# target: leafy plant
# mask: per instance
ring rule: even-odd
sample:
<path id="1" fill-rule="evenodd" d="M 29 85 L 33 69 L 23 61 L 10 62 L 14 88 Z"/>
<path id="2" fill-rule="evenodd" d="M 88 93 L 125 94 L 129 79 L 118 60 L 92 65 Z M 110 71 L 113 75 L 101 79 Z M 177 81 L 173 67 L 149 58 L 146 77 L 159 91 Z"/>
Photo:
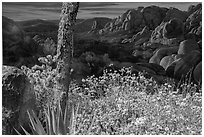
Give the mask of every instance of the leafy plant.
<path id="1" fill-rule="evenodd" d="M 45 119 L 47 120 L 46 126 L 43 127 L 46 134 L 60 134 L 65 133 L 64 127 L 67 126 L 66 130 L 67 134 L 82 135 L 126 135 L 134 134 L 135 135 L 141 135 L 145 134 L 150 135 L 168 134 L 173 135 L 197 135 L 202 134 L 202 93 L 196 93 L 197 85 L 184 85 L 182 91 L 186 94 L 177 94 L 173 84 L 166 83 L 159 86 L 153 79 L 146 79 L 143 74 L 139 74 L 138 76 L 132 75 L 128 69 L 122 69 L 119 73 L 115 72 L 111 73 L 104 72 L 104 75 L 98 78 L 93 76 L 83 80 L 84 86 L 81 87 L 74 83 L 71 82 L 69 98 L 66 108 L 70 112 L 66 115 L 63 113 L 56 113 L 58 109 L 62 111 L 57 104 L 56 109 L 48 109 Z M 58 124 L 58 130 L 53 128 L 47 128 L 53 125 L 57 126 L 56 122 L 47 122 L 49 121 L 57 121 L 58 119 L 62 124 Z M 52 113 L 56 119 L 52 119 Z M 66 116 L 68 120 L 64 121 L 65 117 Z M 49 120 L 46 116 L 50 116 Z M 59 133 L 52 131 L 60 131 Z M 69 125 L 64 124 L 65 122 Z"/>
<path id="2" fill-rule="evenodd" d="M 48 108 L 46 107 L 50 105 L 54 107 L 57 106 L 57 103 L 61 98 L 62 93 L 60 85 L 57 82 L 59 75 L 56 67 L 52 67 L 56 65 L 56 58 L 51 56 L 52 55 L 47 55 L 49 56 L 39 58 L 39 61 L 43 64 L 41 65 L 36 65 L 31 68 L 25 67 L 27 66 L 22 66 L 21 68 L 25 74 L 26 74 L 30 81 L 34 86 L 35 96 L 36 94 L 37 106 L 40 111 L 44 112 L 44 111 Z"/>
<path id="3" fill-rule="evenodd" d="M 47 111 L 45 121 L 46 119 L 45 128 L 43 125 L 40 121 L 39 119 L 34 112 L 34 111 L 27 112 L 29 117 L 31 126 L 30 127 L 32 131 L 32 133 L 30 133 L 27 131 L 22 127 L 21 127 L 26 135 L 31 135 L 29 134 L 38 135 L 61 135 L 74 134 L 75 132 L 75 114 L 77 113 L 78 109 L 77 107 L 76 111 L 74 111 L 74 107 L 72 107 L 71 119 L 69 121 L 68 116 L 68 106 L 65 107 L 64 114 L 62 110 L 59 102 L 57 109 L 54 109 L 49 106 Z M 17 130 L 15 131 L 19 134 L 20 134 Z"/>

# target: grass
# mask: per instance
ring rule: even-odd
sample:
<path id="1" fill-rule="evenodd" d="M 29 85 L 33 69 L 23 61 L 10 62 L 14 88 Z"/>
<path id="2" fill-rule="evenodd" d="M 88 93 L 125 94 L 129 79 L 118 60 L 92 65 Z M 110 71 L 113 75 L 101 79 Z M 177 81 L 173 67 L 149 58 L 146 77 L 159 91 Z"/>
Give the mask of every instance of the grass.
<path id="1" fill-rule="evenodd" d="M 69 112 L 66 117 L 68 118 L 67 125 L 71 130 L 66 134 L 85 135 L 157 135 L 202 135 L 202 93 L 197 93 L 196 91 L 197 85 L 183 85 L 184 92 L 188 86 L 188 92 L 185 92 L 185 96 L 182 94 L 177 94 L 172 84 L 166 83 L 162 85 L 158 85 L 153 79 L 147 79 L 141 74 L 137 77 L 132 75 L 128 69 L 122 69 L 120 74 L 115 72 L 113 73 L 106 73 L 101 77 L 97 78 L 93 76 L 83 80 L 84 84 L 83 86 L 77 86 L 77 84 L 72 83 L 70 86 L 70 91 L 68 103 L 68 108 Z"/>

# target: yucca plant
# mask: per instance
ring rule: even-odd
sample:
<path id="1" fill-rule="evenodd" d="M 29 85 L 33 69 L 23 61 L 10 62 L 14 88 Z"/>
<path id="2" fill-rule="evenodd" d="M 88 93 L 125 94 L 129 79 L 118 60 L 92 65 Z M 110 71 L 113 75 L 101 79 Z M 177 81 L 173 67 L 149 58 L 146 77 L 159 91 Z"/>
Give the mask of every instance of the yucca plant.
<path id="1" fill-rule="evenodd" d="M 60 135 L 75 134 L 75 124 L 76 126 L 75 119 L 76 118 L 75 115 L 77 114 L 79 106 L 79 104 L 78 104 L 75 112 L 74 107 L 70 108 L 72 109 L 71 117 L 69 120 L 68 115 L 68 106 L 67 104 L 64 111 L 64 115 L 60 104 L 61 103 L 57 103 L 59 104 L 56 108 L 56 109 L 50 107 L 52 106 L 48 106 L 48 109 L 45 115 L 45 128 L 43 125 L 40 121 L 39 119 L 34 112 L 35 111 L 27 111 L 30 121 L 30 127 L 32 131 L 32 133 L 30 133 L 27 131 L 21 126 L 22 129 L 26 135 Z M 20 136 L 20 134 L 16 129 L 16 131 Z"/>

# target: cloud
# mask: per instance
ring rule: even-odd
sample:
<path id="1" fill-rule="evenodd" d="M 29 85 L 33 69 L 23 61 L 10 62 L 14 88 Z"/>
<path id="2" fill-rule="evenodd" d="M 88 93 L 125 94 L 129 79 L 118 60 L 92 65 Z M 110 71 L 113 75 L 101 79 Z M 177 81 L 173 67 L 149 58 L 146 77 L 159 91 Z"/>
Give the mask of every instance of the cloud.
<path id="1" fill-rule="evenodd" d="M 113 2 L 80 2 L 79 12 L 77 17 L 83 19 L 91 18 L 96 17 L 105 17 L 113 18 L 118 16 L 122 14 L 129 9 L 135 9 L 140 6 L 146 7 L 147 6 L 154 5 L 162 7 L 168 7 L 166 8 L 173 7 L 178 8 L 182 10 L 187 10 L 189 6 L 189 5 L 195 5 L 199 3 L 195 2 L 193 3 L 189 2 L 117 2 L 119 3 Z M 59 16 L 61 11 L 61 7 L 62 3 L 56 2 L 2 2 L 2 14 L 15 20 L 26 20 L 39 18 L 40 19 L 59 19 Z"/>

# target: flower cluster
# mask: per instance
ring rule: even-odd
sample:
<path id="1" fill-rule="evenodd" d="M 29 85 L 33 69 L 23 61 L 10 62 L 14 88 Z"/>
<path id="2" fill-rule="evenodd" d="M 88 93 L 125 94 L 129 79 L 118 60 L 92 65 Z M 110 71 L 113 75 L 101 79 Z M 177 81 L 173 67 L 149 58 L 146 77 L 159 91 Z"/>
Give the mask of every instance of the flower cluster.
<path id="1" fill-rule="evenodd" d="M 44 64 L 40 66 L 38 65 L 33 66 L 31 69 L 24 66 L 22 66 L 22 69 L 26 75 L 27 75 L 30 80 L 30 81 L 34 86 L 35 93 L 37 101 L 37 106 L 38 104 L 39 109 L 44 111 L 47 107 L 49 105 L 53 106 L 60 100 L 61 96 L 61 89 L 58 83 L 57 82 L 57 78 L 59 77 L 58 73 L 57 68 L 54 69 L 52 65 L 55 63 L 55 58 L 50 55 L 46 56 L 48 57 L 43 57 L 39 58 L 39 61 Z"/>
<path id="2" fill-rule="evenodd" d="M 75 134 L 87 134 L 114 135 L 112 134 L 121 135 L 141 135 L 145 134 L 150 135 L 168 134 L 173 135 L 198 135 L 202 134 L 202 94 L 194 91 L 188 93 L 184 96 L 181 94 L 177 94 L 172 84 L 165 83 L 165 84 L 158 86 L 154 80 L 145 78 L 143 74 L 136 76 L 132 75 L 130 70 L 126 69 L 122 69 L 119 73 L 115 72 L 111 73 L 106 73 L 101 77 L 97 78 L 93 76 L 86 79 L 84 81 L 86 87 L 76 87 L 69 89 L 75 91 L 71 94 L 77 93 L 81 98 L 80 101 L 79 110 L 76 116 Z M 99 95 L 97 99 L 89 99 L 91 96 L 91 92 Z M 190 90 L 194 90 L 195 87 L 191 86 Z"/>

